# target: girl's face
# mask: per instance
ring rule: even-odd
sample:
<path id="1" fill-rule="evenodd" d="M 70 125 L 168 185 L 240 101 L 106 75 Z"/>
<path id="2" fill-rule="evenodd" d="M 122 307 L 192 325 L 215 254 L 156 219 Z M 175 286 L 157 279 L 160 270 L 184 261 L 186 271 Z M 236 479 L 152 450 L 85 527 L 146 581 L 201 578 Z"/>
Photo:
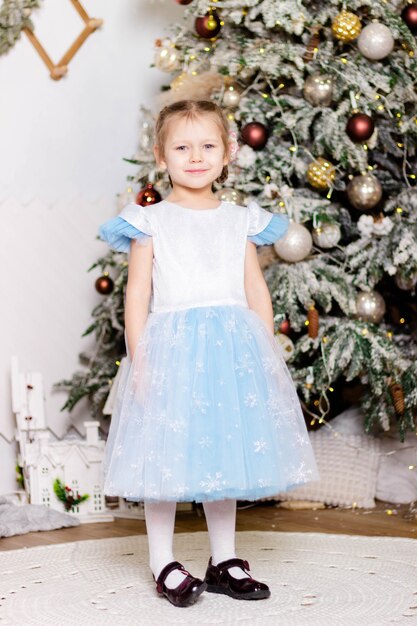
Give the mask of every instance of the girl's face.
<path id="1" fill-rule="evenodd" d="M 175 116 L 169 120 L 164 147 L 164 154 L 162 157 L 156 145 L 155 150 L 155 155 L 159 165 L 167 168 L 173 185 L 191 189 L 201 189 L 207 187 L 211 188 L 211 184 L 221 173 L 224 165 L 228 164 L 228 159 L 222 139 L 221 133 L 218 125 L 210 114 L 203 117 L 188 118 Z"/>

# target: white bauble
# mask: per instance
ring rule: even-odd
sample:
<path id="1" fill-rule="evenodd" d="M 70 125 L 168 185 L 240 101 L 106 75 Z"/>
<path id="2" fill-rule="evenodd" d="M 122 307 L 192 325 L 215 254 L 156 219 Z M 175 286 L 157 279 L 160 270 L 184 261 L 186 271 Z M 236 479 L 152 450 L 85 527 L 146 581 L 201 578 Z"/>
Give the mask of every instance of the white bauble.
<path id="1" fill-rule="evenodd" d="M 275 250 L 282 260 L 289 262 L 298 262 L 304 259 L 311 251 L 313 243 L 311 234 L 307 228 L 298 223 L 290 222 L 286 235 L 274 243 Z"/>
<path id="2" fill-rule="evenodd" d="M 382 320 L 386 310 L 386 306 L 383 298 L 377 291 L 370 291 L 368 292 L 361 292 L 357 295 L 356 302 L 356 310 L 357 308 L 356 317 L 361 320 L 368 322 L 378 323 Z"/>
<path id="3" fill-rule="evenodd" d="M 331 248 L 337 245 L 341 237 L 341 230 L 339 224 L 335 223 L 326 223 L 319 226 L 312 231 L 312 237 L 315 244 L 321 248 L 326 249 Z"/>
<path id="4" fill-rule="evenodd" d="M 394 47 L 394 39 L 390 30 L 387 26 L 379 22 L 375 21 L 363 28 L 357 41 L 358 48 L 362 55 L 371 60 L 379 60 L 384 58 L 390 54 Z"/>
<path id="5" fill-rule="evenodd" d="M 230 108 L 235 108 L 239 106 L 241 96 L 240 92 L 234 85 L 230 85 L 230 86 L 226 88 L 223 97 L 223 106 Z"/>
<path id="6" fill-rule="evenodd" d="M 287 361 L 291 358 L 294 352 L 294 345 L 291 339 L 286 335 L 282 333 L 277 333 L 275 336 L 282 349 L 283 353 L 284 360 Z"/>
<path id="7" fill-rule="evenodd" d="M 242 205 L 243 199 L 242 193 L 232 188 L 222 188 L 215 192 L 215 195 L 219 200 L 237 205 Z"/>

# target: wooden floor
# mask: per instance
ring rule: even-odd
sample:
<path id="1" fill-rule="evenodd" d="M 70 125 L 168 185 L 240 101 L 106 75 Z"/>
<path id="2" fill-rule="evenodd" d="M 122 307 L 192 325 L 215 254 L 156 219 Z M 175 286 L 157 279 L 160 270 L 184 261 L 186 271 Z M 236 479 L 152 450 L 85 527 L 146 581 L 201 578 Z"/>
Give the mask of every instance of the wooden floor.
<path id="1" fill-rule="evenodd" d="M 374 536 L 393 536 L 417 538 L 417 520 L 407 521 L 402 517 L 409 509 L 408 505 L 401 506 L 378 502 L 376 509 L 349 509 L 331 508 L 320 510 L 289 511 L 278 507 L 275 503 L 260 503 L 248 508 L 239 508 L 237 515 L 237 531 L 278 531 L 338 533 Z M 76 527 L 33 533 L 0 539 L 0 550 L 10 550 L 49 544 L 55 544 L 75 541 L 141 534 L 145 533 L 145 521 L 123 519 L 117 519 L 111 523 L 82 524 Z M 175 532 L 191 532 L 207 530 L 201 504 L 194 511 L 177 513 Z"/>

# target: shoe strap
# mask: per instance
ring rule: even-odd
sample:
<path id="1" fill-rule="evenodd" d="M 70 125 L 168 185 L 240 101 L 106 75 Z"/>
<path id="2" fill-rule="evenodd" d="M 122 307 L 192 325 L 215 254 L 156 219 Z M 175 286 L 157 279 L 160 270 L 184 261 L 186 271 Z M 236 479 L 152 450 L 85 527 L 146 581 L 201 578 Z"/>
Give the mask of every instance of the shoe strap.
<path id="1" fill-rule="evenodd" d="M 179 561 L 174 561 L 167 564 L 161 571 L 156 581 L 156 586 L 158 593 L 163 593 L 163 585 L 168 575 L 173 571 L 178 569 L 182 571 L 188 575 L 190 574 Z"/>
<path id="2" fill-rule="evenodd" d="M 233 567 L 238 567 L 244 570 L 250 571 L 250 567 L 248 561 L 236 557 L 221 562 L 217 564 L 216 568 L 223 570 L 227 570 Z"/>

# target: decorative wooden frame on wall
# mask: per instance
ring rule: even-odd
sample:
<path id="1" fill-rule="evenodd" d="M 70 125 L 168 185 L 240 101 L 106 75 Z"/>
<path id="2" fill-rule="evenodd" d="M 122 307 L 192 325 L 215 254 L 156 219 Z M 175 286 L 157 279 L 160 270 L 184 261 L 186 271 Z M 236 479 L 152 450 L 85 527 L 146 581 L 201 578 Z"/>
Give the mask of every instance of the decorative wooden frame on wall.
<path id="1" fill-rule="evenodd" d="M 86 11 L 82 6 L 79 0 L 70 0 L 72 4 L 86 25 L 80 34 L 60 60 L 55 65 L 48 54 L 32 30 L 28 28 L 23 29 L 32 44 L 37 51 L 49 70 L 52 80 L 59 80 L 68 73 L 68 65 L 71 60 L 91 33 L 98 29 L 103 23 L 103 19 L 94 18 L 90 18 Z"/>

